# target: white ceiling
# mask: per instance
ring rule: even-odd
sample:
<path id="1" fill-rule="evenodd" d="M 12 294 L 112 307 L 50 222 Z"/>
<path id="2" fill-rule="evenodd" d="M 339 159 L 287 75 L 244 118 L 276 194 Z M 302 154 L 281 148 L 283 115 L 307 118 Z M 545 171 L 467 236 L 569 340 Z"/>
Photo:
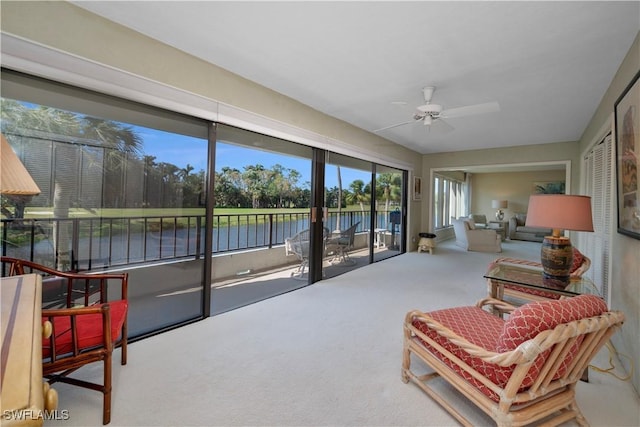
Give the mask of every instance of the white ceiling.
<path id="1" fill-rule="evenodd" d="M 444 132 L 435 125 L 430 128 L 416 122 L 380 132 L 381 136 L 422 153 L 429 153 L 579 140 L 640 28 L 640 2 L 482 1 L 343 2 L 145 1 L 73 1 L 77 5 L 196 56 L 299 101 L 315 109 L 369 131 L 410 120 L 417 106 L 423 104 L 422 87 L 436 86 L 433 102 L 448 108 L 497 101 L 501 112 L 447 119 L 454 131 Z"/>

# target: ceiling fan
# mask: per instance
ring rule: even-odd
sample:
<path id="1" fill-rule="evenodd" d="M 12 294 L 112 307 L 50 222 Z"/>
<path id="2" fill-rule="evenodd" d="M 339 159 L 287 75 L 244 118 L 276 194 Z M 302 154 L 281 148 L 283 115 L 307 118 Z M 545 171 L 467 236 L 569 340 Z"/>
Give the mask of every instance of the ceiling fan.
<path id="1" fill-rule="evenodd" d="M 489 113 L 501 111 L 498 102 L 493 102 L 471 105 L 448 109 L 444 109 L 442 105 L 430 103 L 436 88 L 432 86 L 423 87 L 423 92 L 425 104 L 417 107 L 412 119 L 404 122 L 398 123 L 378 129 L 373 132 L 378 132 L 400 126 L 421 121 L 425 126 L 429 126 L 438 121 L 445 125 L 450 130 L 454 129 L 442 119 L 447 118 L 455 118 L 465 116 Z"/>

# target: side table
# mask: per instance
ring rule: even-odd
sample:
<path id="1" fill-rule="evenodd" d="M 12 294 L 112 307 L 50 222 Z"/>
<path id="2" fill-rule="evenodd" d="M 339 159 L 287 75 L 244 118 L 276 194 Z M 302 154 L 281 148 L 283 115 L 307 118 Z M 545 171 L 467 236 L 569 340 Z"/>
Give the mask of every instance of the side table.
<path id="1" fill-rule="evenodd" d="M 492 229 L 497 230 L 495 231 L 502 235 L 502 241 L 504 241 L 508 238 L 509 234 L 509 222 L 507 221 L 502 221 L 492 220 L 494 221 L 489 221 L 489 228 Z"/>
<path id="2" fill-rule="evenodd" d="M 418 252 L 429 252 L 429 254 L 433 254 L 433 250 L 436 245 L 435 241 L 436 235 L 431 233 L 419 233 L 420 239 L 418 245 Z"/>

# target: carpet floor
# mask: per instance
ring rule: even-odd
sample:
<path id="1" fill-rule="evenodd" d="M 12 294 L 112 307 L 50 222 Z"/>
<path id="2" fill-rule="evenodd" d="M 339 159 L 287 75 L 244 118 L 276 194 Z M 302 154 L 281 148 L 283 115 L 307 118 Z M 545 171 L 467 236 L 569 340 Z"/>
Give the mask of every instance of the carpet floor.
<path id="1" fill-rule="evenodd" d="M 389 259 L 295 291 L 223 313 L 193 324 L 130 344 L 128 365 L 119 366 L 119 349 L 114 356 L 112 426 L 454 426 L 458 423 L 413 384 L 404 384 L 400 378 L 402 342 L 402 323 L 405 313 L 412 309 L 429 310 L 471 304 L 486 295 L 486 283 L 482 276 L 487 266 L 498 254 L 466 252 L 449 241 L 439 245 L 433 254 L 413 252 Z M 629 383 L 592 370 L 589 383 L 581 382 L 577 389 L 578 403 L 592 426 L 640 426 L 640 399 Z M 68 410 L 69 420 L 47 421 L 45 425 L 84 426 L 101 425 L 102 397 L 100 393 L 56 383 L 59 394 L 59 410 Z M 532 242 L 506 241 L 501 256 L 538 260 L 540 245 Z M 492 425 L 491 420 L 442 383 L 442 393 L 447 394 L 477 426 Z M 103 369 L 97 364 L 82 368 L 78 373 L 88 379 L 99 380 Z M 606 368 L 609 356 L 606 347 L 593 363 Z"/>

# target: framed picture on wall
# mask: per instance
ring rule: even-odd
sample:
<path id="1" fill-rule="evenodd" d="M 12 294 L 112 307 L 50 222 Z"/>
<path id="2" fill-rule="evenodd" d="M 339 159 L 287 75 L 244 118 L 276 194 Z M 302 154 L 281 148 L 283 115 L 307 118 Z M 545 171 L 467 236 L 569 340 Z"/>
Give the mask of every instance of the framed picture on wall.
<path id="1" fill-rule="evenodd" d="M 640 72 L 638 72 L 615 103 L 614 108 L 616 139 L 616 151 L 618 232 L 640 240 L 640 191 L 638 183 L 638 168 L 640 160 Z"/>
<path id="2" fill-rule="evenodd" d="M 421 200 L 422 192 L 422 182 L 421 177 L 414 176 L 413 189 L 413 201 L 417 201 Z"/>
<path id="3" fill-rule="evenodd" d="M 532 194 L 565 194 L 565 181 L 538 182 L 533 182 L 532 190 Z"/>

